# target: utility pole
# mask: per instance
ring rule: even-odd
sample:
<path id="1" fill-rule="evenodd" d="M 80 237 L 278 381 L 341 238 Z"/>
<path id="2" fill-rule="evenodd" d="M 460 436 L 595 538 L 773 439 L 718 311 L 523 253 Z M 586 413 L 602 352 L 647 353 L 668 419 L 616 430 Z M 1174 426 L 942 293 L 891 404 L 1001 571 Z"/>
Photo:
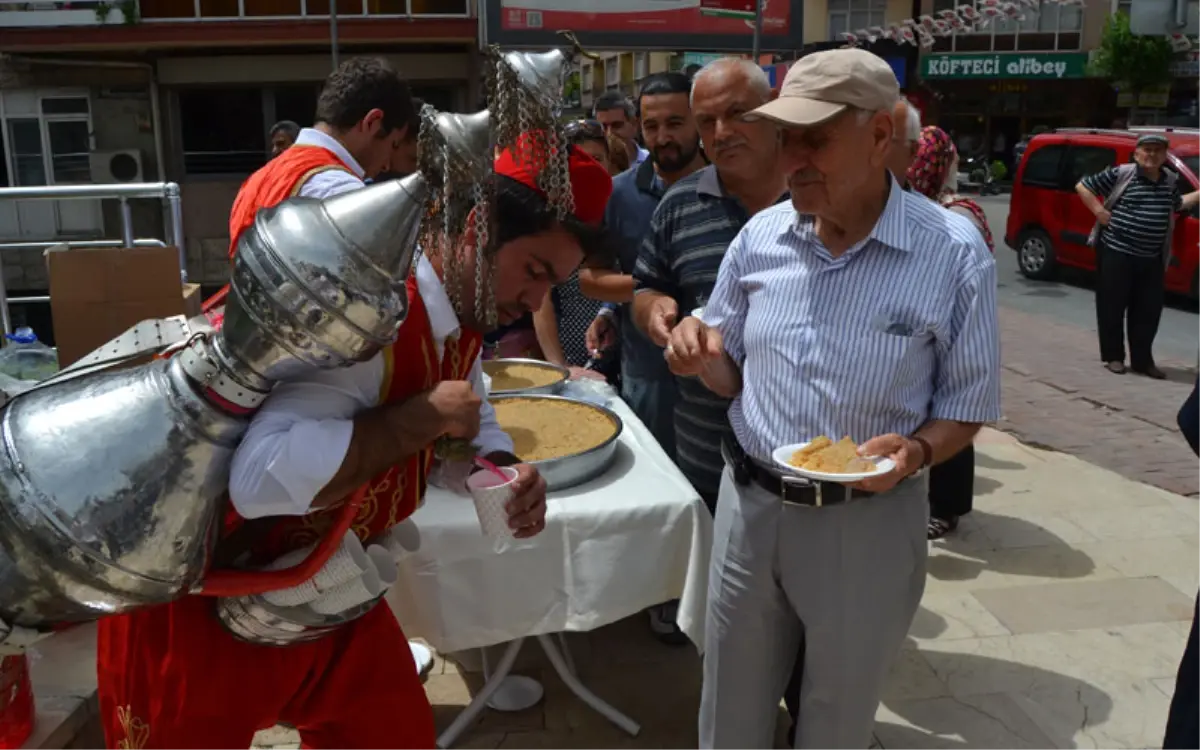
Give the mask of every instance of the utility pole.
<path id="1" fill-rule="evenodd" d="M 337 0 L 329 0 L 330 6 L 330 31 L 332 50 L 332 65 L 334 70 L 338 69 L 339 63 L 338 38 L 337 11 Z"/>
<path id="2" fill-rule="evenodd" d="M 755 64 L 759 64 L 761 38 L 763 21 L 763 0 L 755 0 L 755 16 L 752 47 L 752 58 Z"/>

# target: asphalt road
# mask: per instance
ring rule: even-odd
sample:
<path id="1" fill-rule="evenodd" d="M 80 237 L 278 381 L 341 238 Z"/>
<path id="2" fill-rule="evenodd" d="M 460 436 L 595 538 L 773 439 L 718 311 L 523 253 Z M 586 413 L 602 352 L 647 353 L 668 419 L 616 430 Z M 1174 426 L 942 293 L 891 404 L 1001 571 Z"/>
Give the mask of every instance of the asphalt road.
<path id="1" fill-rule="evenodd" d="M 996 243 L 998 302 L 1001 306 L 1009 307 L 1095 332 L 1096 328 L 1094 297 L 1091 275 L 1066 268 L 1057 280 L 1048 282 L 1027 280 L 1018 269 L 1016 253 L 1003 244 L 1004 229 L 1007 220 L 1009 195 L 980 197 Z M 1197 309 L 1195 303 L 1180 299 L 1169 299 L 1155 344 L 1156 355 L 1186 364 L 1196 364 L 1200 347 Z"/>

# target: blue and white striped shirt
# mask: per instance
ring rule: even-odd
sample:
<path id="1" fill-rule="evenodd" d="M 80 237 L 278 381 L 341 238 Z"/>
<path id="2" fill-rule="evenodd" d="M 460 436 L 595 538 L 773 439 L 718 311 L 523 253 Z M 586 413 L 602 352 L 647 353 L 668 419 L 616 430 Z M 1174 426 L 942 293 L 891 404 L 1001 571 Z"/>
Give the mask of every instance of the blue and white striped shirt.
<path id="1" fill-rule="evenodd" d="M 729 247 L 705 310 L 705 320 L 722 331 L 726 350 L 742 368 L 743 388 L 730 409 L 730 421 L 739 443 L 751 456 L 768 463 L 774 448 L 824 435 L 837 439 L 847 434 L 858 443 L 886 433 L 911 434 L 929 419 L 985 423 L 1001 417 L 995 263 L 979 232 L 968 220 L 904 189 L 893 181 L 886 208 L 868 237 L 835 259 L 816 235 L 813 216 L 798 215 L 790 204 L 780 204 L 753 217 Z"/>

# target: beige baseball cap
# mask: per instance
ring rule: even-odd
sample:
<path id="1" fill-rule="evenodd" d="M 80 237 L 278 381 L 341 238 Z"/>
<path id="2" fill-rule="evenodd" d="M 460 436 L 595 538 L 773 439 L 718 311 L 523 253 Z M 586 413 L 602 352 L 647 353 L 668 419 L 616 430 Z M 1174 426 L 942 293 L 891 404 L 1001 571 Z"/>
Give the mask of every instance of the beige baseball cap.
<path id="1" fill-rule="evenodd" d="M 899 85 L 891 66 L 875 54 L 855 48 L 814 52 L 798 60 L 789 70 L 776 99 L 746 114 L 748 120 L 764 118 L 784 126 L 803 127 L 818 125 L 838 115 L 849 106 L 868 111 L 891 110 L 900 95 Z"/>

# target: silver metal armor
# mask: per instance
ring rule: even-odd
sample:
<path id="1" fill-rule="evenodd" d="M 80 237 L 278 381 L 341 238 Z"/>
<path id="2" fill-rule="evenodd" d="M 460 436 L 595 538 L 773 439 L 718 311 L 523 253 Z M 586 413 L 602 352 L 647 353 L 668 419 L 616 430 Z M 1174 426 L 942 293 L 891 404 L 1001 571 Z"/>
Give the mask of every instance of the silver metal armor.
<path id="1" fill-rule="evenodd" d="M 49 381 L 10 400 L 0 414 L 0 643 L 21 641 L 28 633 L 165 603 L 203 588 L 216 545 L 232 457 L 255 411 L 278 382 L 365 361 L 391 342 L 408 311 L 405 285 L 422 231 L 460 240 L 468 226 L 469 202 L 486 218 L 486 194 L 478 186 L 489 183 L 494 145 L 489 125 L 513 133 L 507 114 L 496 123 L 487 111 L 465 116 L 427 112 L 421 140 L 423 172 L 321 201 L 295 197 L 260 213 L 238 241 L 223 327 L 217 332 L 197 321 L 146 321 Z M 544 102 L 559 97 L 562 75 L 546 69 L 544 79 L 522 78 L 492 97 Z M 536 54 L 506 53 L 497 64 L 519 69 Z M 255 602 L 237 597 L 222 606 L 242 619 Z M 148 352 L 171 355 L 127 369 L 114 368 Z M 490 283 L 481 285 L 476 307 L 495 305 Z M 480 253 L 487 245 L 486 222 L 475 230 Z M 329 621 L 300 623 L 327 630 Z"/>

